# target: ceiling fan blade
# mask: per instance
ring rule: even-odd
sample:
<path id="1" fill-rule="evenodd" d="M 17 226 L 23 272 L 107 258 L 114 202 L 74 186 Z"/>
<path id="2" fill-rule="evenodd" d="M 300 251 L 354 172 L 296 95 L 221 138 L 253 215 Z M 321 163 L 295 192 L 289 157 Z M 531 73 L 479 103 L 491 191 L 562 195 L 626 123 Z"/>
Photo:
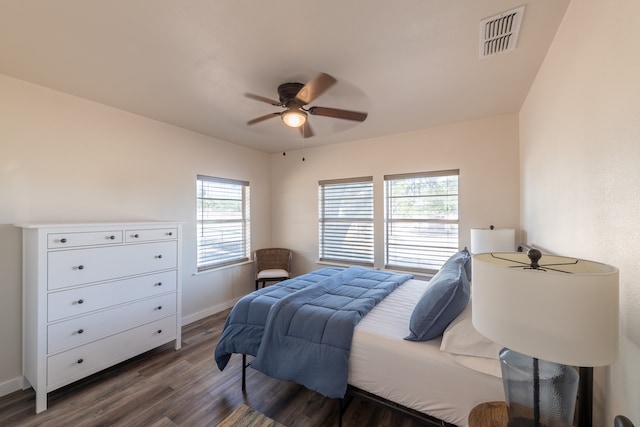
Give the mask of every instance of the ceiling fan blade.
<path id="1" fill-rule="evenodd" d="M 310 103 L 323 93 L 330 87 L 334 85 L 337 81 L 334 77 L 324 73 L 320 73 L 320 74 L 303 86 L 297 94 L 296 99 L 305 105 Z"/>
<path id="2" fill-rule="evenodd" d="M 345 110 L 333 108 L 323 107 L 312 107 L 307 110 L 310 114 L 314 115 L 323 116 L 342 119 L 362 122 L 368 117 L 368 113 Z"/>
<path id="3" fill-rule="evenodd" d="M 258 117 L 247 122 L 247 125 L 251 125 L 274 117 L 280 116 L 281 113 L 271 113 L 266 115 Z"/>
<path id="4" fill-rule="evenodd" d="M 315 135 L 308 121 L 306 121 L 303 125 L 299 127 L 300 131 L 301 134 L 303 138 L 309 138 Z"/>
<path id="5" fill-rule="evenodd" d="M 278 101 L 273 100 L 268 98 L 257 95 L 256 95 L 249 93 L 245 93 L 245 97 L 262 102 L 263 102 L 276 106 L 282 106 L 282 104 Z"/>

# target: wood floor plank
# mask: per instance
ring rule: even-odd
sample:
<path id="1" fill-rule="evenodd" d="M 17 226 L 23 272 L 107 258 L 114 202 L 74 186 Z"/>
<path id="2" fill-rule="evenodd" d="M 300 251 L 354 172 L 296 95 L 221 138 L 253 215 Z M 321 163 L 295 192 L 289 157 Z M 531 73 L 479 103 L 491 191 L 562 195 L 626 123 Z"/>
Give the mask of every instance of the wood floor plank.
<path id="1" fill-rule="evenodd" d="M 184 326 L 182 348 L 177 351 L 168 344 L 50 393 L 48 399 L 48 410 L 35 415 L 35 394 L 32 389 L 15 392 L 0 398 L 0 427 L 57 427 L 61 426 L 100 427 L 105 426 L 139 427 L 208 427 L 216 425 L 243 403 L 288 427 L 315 427 L 338 426 L 339 400 L 326 398 L 295 383 L 278 381 L 252 369 L 247 369 L 247 393 L 241 391 L 241 355 L 233 355 L 226 369 L 222 373 L 217 369 L 213 355 L 229 309 Z M 416 427 L 422 425 L 415 420 L 397 412 L 375 406 L 355 398 L 348 407 L 343 419 L 343 427 L 377 426 L 382 427 L 393 426 Z"/>

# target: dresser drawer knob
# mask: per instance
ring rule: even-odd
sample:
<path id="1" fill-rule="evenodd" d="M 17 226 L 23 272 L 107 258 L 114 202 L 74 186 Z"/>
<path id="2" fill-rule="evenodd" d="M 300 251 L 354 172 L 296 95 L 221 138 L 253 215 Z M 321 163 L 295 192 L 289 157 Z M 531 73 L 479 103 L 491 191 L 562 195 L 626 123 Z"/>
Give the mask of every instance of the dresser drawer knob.
<path id="1" fill-rule="evenodd" d="M 162 310 L 162 306 L 159 306 L 155 309 L 158 310 Z"/>
<path id="2" fill-rule="evenodd" d="M 111 240 L 115 240 L 115 235 L 110 235 L 108 238 Z"/>
<path id="3" fill-rule="evenodd" d="M 135 238 L 139 238 L 139 234 L 134 234 L 133 237 Z"/>
<path id="4" fill-rule="evenodd" d="M 84 330 L 83 329 L 79 329 L 77 332 L 77 334 L 83 334 L 84 332 Z"/>
<path id="5" fill-rule="evenodd" d="M 162 257 L 161 253 L 160 255 L 157 255 L 156 258 L 161 259 Z"/>
<path id="6" fill-rule="evenodd" d="M 85 268 L 84 265 L 80 265 L 78 266 L 77 267 L 78 270 L 83 270 Z"/>
<path id="7" fill-rule="evenodd" d="M 154 286 L 158 287 L 162 286 L 162 282 L 157 282 L 159 283 L 155 283 Z"/>
<path id="8" fill-rule="evenodd" d="M 162 332 L 162 330 L 160 329 L 156 331 L 158 332 L 156 333 L 161 334 Z"/>
<path id="9" fill-rule="evenodd" d="M 81 358 L 77 360 L 77 364 L 81 364 L 85 361 Z"/>
<path id="10" fill-rule="evenodd" d="M 168 236 L 172 236 L 174 234 L 172 232 L 168 232 L 167 234 Z"/>
<path id="11" fill-rule="evenodd" d="M 83 304 L 84 302 L 84 300 L 83 299 L 79 299 L 77 302 L 77 304 Z"/>
<path id="12" fill-rule="evenodd" d="M 61 239 L 60 240 L 61 243 L 66 243 L 67 241 L 67 239 L 65 238 L 63 238 Z"/>

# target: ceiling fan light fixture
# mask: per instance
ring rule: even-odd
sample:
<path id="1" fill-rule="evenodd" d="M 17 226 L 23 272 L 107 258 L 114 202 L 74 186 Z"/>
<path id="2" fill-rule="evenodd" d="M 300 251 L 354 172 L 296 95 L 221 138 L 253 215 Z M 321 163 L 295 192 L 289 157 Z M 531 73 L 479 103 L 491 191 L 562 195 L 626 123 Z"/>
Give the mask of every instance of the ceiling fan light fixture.
<path id="1" fill-rule="evenodd" d="M 289 110 L 282 112 L 281 117 L 283 121 L 287 126 L 295 128 L 301 127 L 306 122 L 307 116 L 305 112 L 298 110 Z"/>
<path id="2" fill-rule="evenodd" d="M 314 106 L 304 108 L 337 82 L 335 78 L 325 73 L 321 73 L 305 84 L 288 82 L 280 84 L 277 89 L 279 101 L 248 93 L 244 94 L 248 98 L 275 106 L 284 108 L 284 110 L 267 114 L 247 121 L 247 125 L 252 125 L 279 116 L 287 127 L 298 128 L 303 138 L 308 138 L 315 135 L 310 125 L 307 121 L 308 115 L 328 117 L 359 122 L 363 122 L 367 117 L 367 113 L 326 107 Z"/>

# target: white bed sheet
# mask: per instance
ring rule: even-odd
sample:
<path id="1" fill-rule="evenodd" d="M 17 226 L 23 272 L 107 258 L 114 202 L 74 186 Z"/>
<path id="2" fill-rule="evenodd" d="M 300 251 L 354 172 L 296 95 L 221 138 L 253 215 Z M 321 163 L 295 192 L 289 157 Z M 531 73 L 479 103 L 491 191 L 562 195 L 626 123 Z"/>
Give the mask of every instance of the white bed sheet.
<path id="1" fill-rule="evenodd" d="M 440 350 L 441 338 L 425 342 L 416 342 L 403 340 L 409 333 L 409 322 L 413 309 L 429 282 L 412 279 L 399 287 L 366 315 L 355 328 L 350 357 L 349 384 L 376 395 L 459 426 L 467 426 L 468 414 L 475 405 L 488 401 L 504 400 L 504 392 L 501 378 L 471 369 L 456 362 L 454 356 Z M 499 371 L 499 362 L 494 360 Z"/>

